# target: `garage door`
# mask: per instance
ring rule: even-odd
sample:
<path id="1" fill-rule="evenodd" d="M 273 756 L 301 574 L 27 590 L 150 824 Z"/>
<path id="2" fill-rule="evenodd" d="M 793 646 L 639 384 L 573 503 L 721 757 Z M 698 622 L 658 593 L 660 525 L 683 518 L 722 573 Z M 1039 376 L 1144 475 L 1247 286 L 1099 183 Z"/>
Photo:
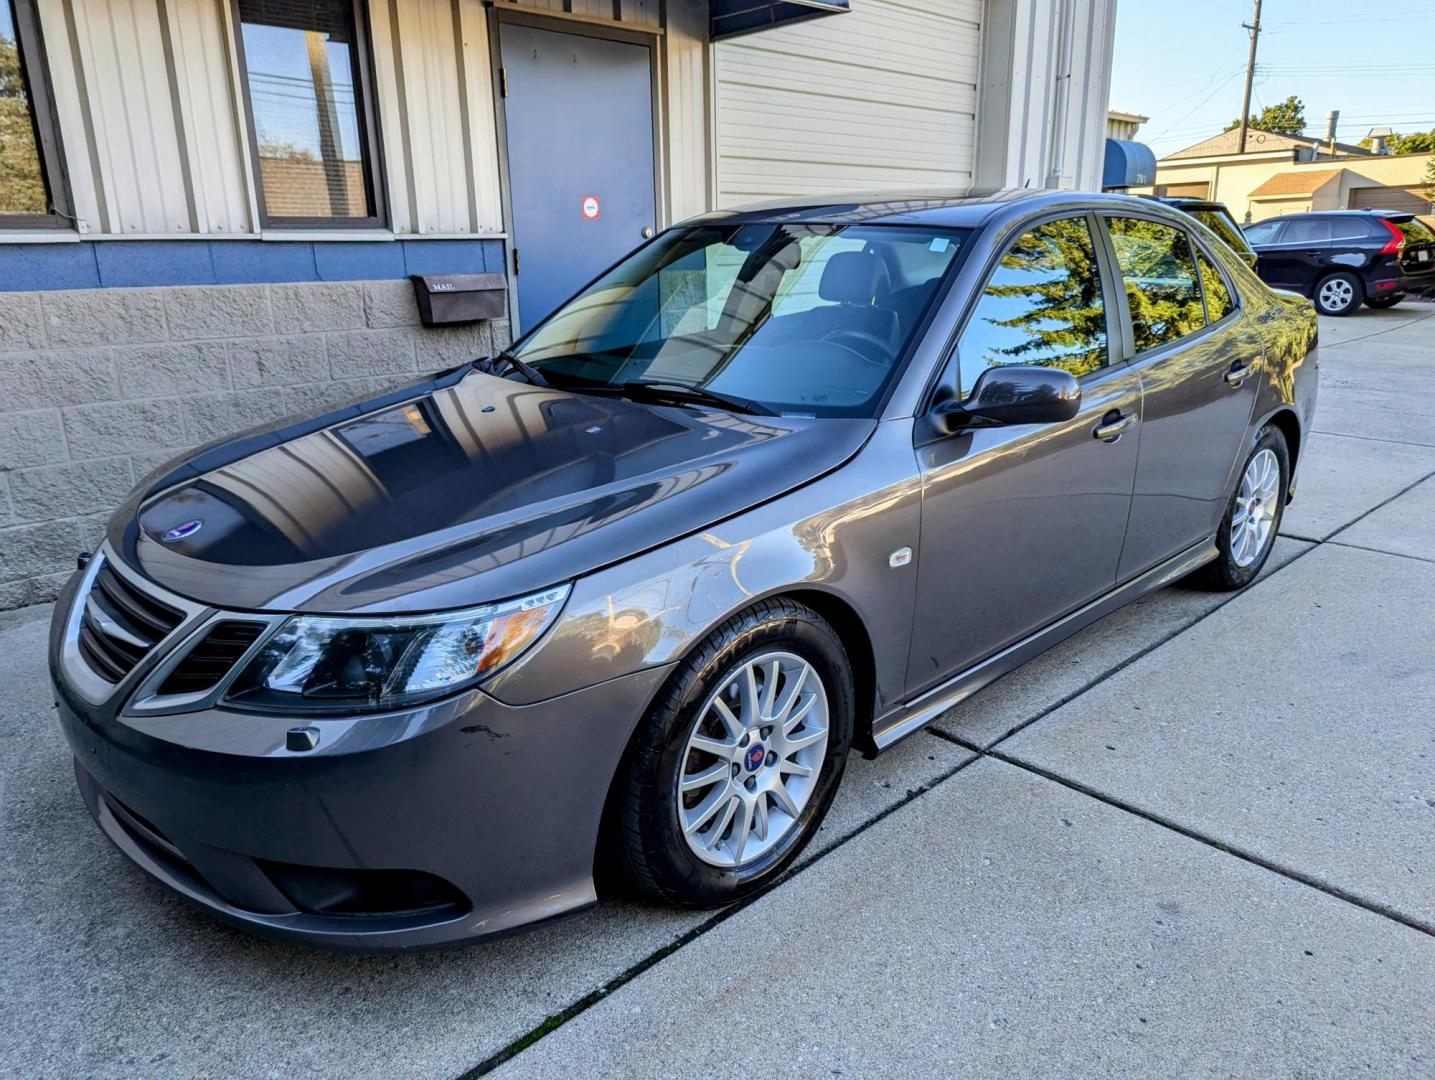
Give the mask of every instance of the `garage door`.
<path id="1" fill-rule="evenodd" d="M 1350 191 L 1348 204 L 1350 209 L 1379 209 L 1407 212 L 1429 217 L 1432 211 L 1432 203 L 1416 188 L 1383 186 L 1354 188 Z"/>
<path id="2" fill-rule="evenodd" d="M 826 192 L 850 192 L 907 187 L 959 187 L 971 183 L 981 4 L 976 0 L 913 4 L 879 0 L 860 0 L 849 12 L 724 42 L 714 46 L 718 205 L 725 206 L 766 198 Z"/>

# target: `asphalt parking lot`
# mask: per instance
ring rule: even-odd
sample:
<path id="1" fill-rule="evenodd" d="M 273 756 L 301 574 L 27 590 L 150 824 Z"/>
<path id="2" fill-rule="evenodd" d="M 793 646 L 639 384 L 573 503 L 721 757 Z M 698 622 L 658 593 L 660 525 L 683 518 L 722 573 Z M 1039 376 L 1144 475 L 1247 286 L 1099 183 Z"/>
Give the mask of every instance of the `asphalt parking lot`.
<path id="1" fill-rule="evenodd" d="M 84 814 L 43 673 L 46 607 L 0 614 L 0 1067 L 8 1076 L 232 1076 L 455 1077 L 494 1069 L 516 1076 L 944 1074 L 1418 1076 L 1435 1075 L 1435 382 L 1435 305 L 1413 304 L 1322 322 L 1321 399 L 1297 495 L 1264 578 L 1235 598 L 1172 587 L 1110 617 L 998 683 L 876 762 L 854 761 L 823 832 L 796 873 L 755 902 L 722 912 L 682 912 L 616 899 L 577 919 L 462 951 L 395 957 L 336 956 L 258 941 L 183 907 L 115 853 Z"/>

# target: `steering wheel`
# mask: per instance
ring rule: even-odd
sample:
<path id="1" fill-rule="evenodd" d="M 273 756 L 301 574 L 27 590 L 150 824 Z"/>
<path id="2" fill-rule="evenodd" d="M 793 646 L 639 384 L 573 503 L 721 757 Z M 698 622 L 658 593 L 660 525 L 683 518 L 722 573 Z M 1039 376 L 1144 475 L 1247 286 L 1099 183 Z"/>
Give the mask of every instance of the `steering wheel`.
<path id="1" fill-rule="evenodd" d="M 835 330 L 823 336 L 821 341 L 841 347 L 857 355 L 865 361 L 884 368 L 890 365 L 892 348 L 889 338 L 858 328 L 847 327 Z"/>

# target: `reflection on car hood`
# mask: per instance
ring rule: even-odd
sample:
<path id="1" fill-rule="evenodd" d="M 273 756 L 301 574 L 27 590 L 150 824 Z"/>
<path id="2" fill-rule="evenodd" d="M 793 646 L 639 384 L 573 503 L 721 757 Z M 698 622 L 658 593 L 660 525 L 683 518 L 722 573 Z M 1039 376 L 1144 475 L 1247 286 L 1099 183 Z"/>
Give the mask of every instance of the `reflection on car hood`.
<path id="1" fill-rule="evenodd" d="M 804 484 L 843 463 L 863 444 L 873 421 L 746 416 L 715 410 L 644 405 L 621 399 L 574 394 L 474 373 L 421 387 L 388 408 L 349 407 L 318 420 L 215 444 L 160 481 L 158 493 L 139 491 L 111 525 L 111 542 L 148 576 L 181 595 L 226 608 L 314 611 L 427 611 L 481 603 L 532 592 L 682 536 Z"/>

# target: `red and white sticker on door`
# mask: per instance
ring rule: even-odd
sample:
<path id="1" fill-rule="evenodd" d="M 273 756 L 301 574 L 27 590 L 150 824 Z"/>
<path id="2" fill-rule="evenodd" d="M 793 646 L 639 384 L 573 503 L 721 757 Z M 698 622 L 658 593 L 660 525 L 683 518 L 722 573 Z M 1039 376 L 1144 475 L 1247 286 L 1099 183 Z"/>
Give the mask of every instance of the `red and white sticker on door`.
<path id="1" fill-rule="evenodd" d="M 598 220 L 601 215 L 601 205 L 599 197 L 595 195 L 586 195 L 581 198 L 581 212 L 584 219 L 590 221 Z"/>

